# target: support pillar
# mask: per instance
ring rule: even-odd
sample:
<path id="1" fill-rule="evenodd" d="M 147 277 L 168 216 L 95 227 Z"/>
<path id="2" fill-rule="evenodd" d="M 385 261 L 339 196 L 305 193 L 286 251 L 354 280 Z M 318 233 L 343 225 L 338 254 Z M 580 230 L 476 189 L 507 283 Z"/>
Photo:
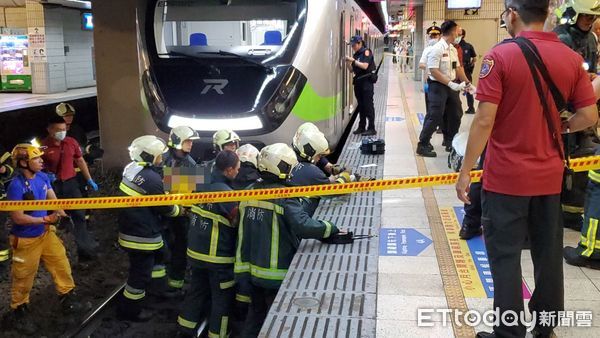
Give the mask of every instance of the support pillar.
<path id="1" fill-rule="evenodd" d="M 415 30 L 413 42 L 414 54 L 413 64 L 414 74 L 414 81 L 421 81 L 421 70 L 418 68 L 420 59 L 424 48 L 424 42 L 423 35 L 424 37 L 423 20 L 423 6 L 415 7 L 416 21 L 415 26 Z"/>

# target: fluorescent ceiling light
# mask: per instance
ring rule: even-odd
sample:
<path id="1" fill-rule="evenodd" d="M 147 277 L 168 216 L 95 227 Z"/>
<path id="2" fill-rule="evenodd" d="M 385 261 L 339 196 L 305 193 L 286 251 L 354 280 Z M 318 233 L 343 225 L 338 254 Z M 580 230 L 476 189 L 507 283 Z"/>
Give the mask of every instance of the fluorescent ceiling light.
<path id="1" fill-rule="evenodd" d="M 262 122 L 258 116 L 228 119 L 217 119 L 195 118 L 191 118 L 172 115 L 169 120 L 168 125 L 171 128 L 184 125 L 200 131 L 216 131 L 222 129 L 229 129 L 237 131 L 246 130 L 252 130 L 261 129 L 263 126 Z"/>

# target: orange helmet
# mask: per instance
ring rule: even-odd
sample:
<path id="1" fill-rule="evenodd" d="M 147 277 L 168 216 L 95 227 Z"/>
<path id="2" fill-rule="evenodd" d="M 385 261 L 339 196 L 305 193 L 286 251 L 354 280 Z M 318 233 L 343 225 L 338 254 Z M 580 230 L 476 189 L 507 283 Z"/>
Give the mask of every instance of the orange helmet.
<path id="1" fill-rule="evenodd" d="M 15 166 L 19 160 L 25 160 L 27 161 L 39 157 L 41 157 L 44 153 L 40 148 L 28 143 L 22 143 L 16 145 L 13 149 L 11 153 L 11 157 Z"/>

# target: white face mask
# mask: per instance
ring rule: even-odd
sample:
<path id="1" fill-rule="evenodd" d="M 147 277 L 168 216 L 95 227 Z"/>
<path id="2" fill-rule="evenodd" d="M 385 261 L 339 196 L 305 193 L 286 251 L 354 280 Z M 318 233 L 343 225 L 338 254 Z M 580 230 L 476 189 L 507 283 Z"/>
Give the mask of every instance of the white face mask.
<path id="1" fill-rule="evenodd" d="M 59 141 L 60 141 L 64 140 L 67 134 L 67 132 L 65 131 L 59 131 L 61 132 L 56 132 L 53 137 Z"/>
<path id="2" fill-rule="evenodd" d="M 455 43 L 458 44 L 461 42 L 462 38 L 462 36 L 458 36 L 455 40 Z"/>

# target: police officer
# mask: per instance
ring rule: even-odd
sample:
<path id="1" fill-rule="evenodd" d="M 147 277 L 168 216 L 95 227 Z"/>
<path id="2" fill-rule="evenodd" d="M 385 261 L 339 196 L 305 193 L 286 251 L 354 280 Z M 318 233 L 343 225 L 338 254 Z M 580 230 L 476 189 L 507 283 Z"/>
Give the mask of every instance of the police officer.
<path id="1" fill-rule="evenodd" d="M 460 40 L 458 44 L 462 51 L 462 62 L 465 73 L 469 81 L 472 81 L 472 74 L 474 70 L 477 55 L 475 50 L 473 46 L 465 40 L 466 36 L 466 31 L 461 27 L 461 33 L 459 36 Z M 467 114 L 475 114 L 474 102 L 474 98 L 472 94 L 466 91 L 466 95 L 468 107 L 467 111 L 464 112 Z"/>
<path id="2" fill-rule="evenodd" d="M 583 225 L 581 232 L 581 236 L 577 247 L 565 247 L 563 253 L 566 263 L 575 266 L 585 267 L 600 270 L 600 245 L 598 245 L 600 237 L 600 233 L 598 224 L 600 219 L 600 170 L 592 170 L 588 172 L 589 183 L 587 187 L 587 194 L 585 202 L 585 209 Z M 600 150 L 595 153 L 600 156 Z"/>
<path id="3" fill-rule="evenodd" d="M 208 337 L 228 337 L 230 333 L 230 321 L 235 296 L 233 263 L 234 263 L 237 234 L 237 214 L 238 206 L 236 202 L 225 203 L 209 203 L 191 207 L 192 221 L 189 234 L 189 242 L 187 252 L 192 268 L 192 279 L 190 289 L 186 296 L 184 304 L 178 320 L 180 335 L 193 337 L 204 310 L 210 303 Z M 231 181 L 238 175 L 240 164 L 238 156 L 232 151 L 224 150 L 217 155 L 210 185 L 206 186 L 208 191 L 232 191 Z"/>
<path id="4" fill-rule="evenodd" d="M 6 222 L 8 214 L 5 212 L 0 212 L 0 281 L 6 279 L 9 267 L 9 253 L 10 255 Z M 12 177 L 14 173 L 14 169 L 11 165 L 11 154 L 4 150 L 2 146 L 0 146 L 0 200 L 4 200 L 6 196 L 5 186 Z"/>
<path id="5" fill-rule="evenodd" d="M 240 147 L 236 151 L 240 161 L 240 168 L 238 174 L 232 183 L 232 187 L 236 190 L 242 190 L 250 188 L 260 177 L 257 167 L 258 156 L 259 152 L 258 149 L 251 144 L 245 144 Z"/>
<path id="6" fill-rule="evenodd" d="M 167 237 L 171 254 L 171 260 L 168 272 L 168 283 L 169 287 L 175 290 L 182 290 L 184 282 L 184 278 L 187 265 L 186 251 L 187 245 L 187 234 L 189 226 L 189 217 L 182 216 L 168 219 L 169 226 L 167 230 L 171 235 Z M 179 126 L 171 129 L 168 141 L 168 152 L 163 155 L 163 163 L 165 167 L 178 168 L 192 168 L 198 166 L 190 154 L 194 141 L 199 139 L 197 132 L 189 126 Z"/>
<path id="7" fill-rule="evenodd" d="M 355 94 L 357 101 L 357 109 L 359 113 L 359 123 L 358 127 L 353 133 L 367 136 L 376 134 L 375 125 L 375 113 L 373 100 L 374 90 L 374 84 L 372 80 L 372 73 L 376 68 L 372 51 L 365 46 L 365 42 L 361 36 L 358 35 L 351 38 L 350 42 L 354 53 L 352 57 L 346 57 L 346 61 L 348 69 L 355 74 L 353 80 Z"/>
<path id="8" fill-rule="evenodd" d="M 342 183 L 346 183 L 351 181 L 351 175 L 347 172 L 343 172 L 338 175 L 327 176 L 324 171 L 317 167 L 316 163 L 323 157 L 329 153 L 329 146 L 324 134 L 317 129 L 301 126 L 295 134 L 292 142 L 292 146 L 299 162 L 297 166 L 294 167 L 290 181 L 292 185 L 300 186 L 330 184 L 335 182 Z M 308 197 L 301 200 L 311 218 L 314 214 L 321 199 L 320 197 Z"/>
<path id="9" fill-rule="evenodd" d="M 436 157 L 437 155 L 430 142 L 431 138 L 437 127 L 442 124 L 445 114 L 448 124 L 444 136 L 444 143 L 447 151 L 451 150 L 451 143 L 454 136 L 458 131 L 462 114 L 459 92 L 467 88 L 470 84 L 460 63 L 457 50 L 452 44 L 457 40 L 459 26 L 453 21 L 445 21 L 441 27 L 442 39 L 432 47 L 428 54 L 427 64 L 430 74 L 429 78 L 428 109 L 416 151 L 418 155 L 429 157 Z M 455 83 L 456 78 L 463 82 Z"/>
<path id="10" fill-rule="evenodd" d="M 248 279 L 252 288 L 250 309 L 242 337 L 257 337 L 269 309 L 286 274 L 301 238 L 328 238 L 340 232 L 337 227 L 326 221 L 318 221 L 309 217 L 298 198 L 240 202 L 240 220 L 235 265 L 236 279 Z M 264 147 L 260 152 L 258 164 L 262 180 L 253 187 L 259 189 L 284 187 L 293 167 L 297 165 L 296 153 L 287 145 L 279 143 Z M 277 247 L 272 247 L 272 242 Z"/>
<path id="11" fill-rule="evenodd" d="M 584 67 L 589 72 L 591 77 L 595 77 L 597 69 L 597 45 L 593 34 L 591 30 L 594 22 L 600 14 L 600 9 L 594 0 L 568 0 L 560 7 L 563 12 L 563 19 L 569 22 L 558 26 L 553 31 L 558 35 L 559 39 L 573 50 L 582 56 L 585 62 Z M 563 192 L 561 198 L 563 213 L 564 226 L 579 231 L 582 227 L 585 198 L 587 182 L 587 176 L 585 172 L 571 174 L 565 177 Z M 568 148 L 567 152 L 573 158 L 592 155 L 594 152 L 592 140 L 595 136 L 594 130 L 591 129 L 563 137 Z"/>
<path id="12" fill-rule="evenodd" d="M 123 293 L 123 297 L 118 306 L 117 313 L 121 320 L 146 321 L 152 317 L 152 313 L 148 310 L 142 308 L 142 302 L 145 298 L 146 290 L 149 286 L 160 295 L 165 295 L 166 285 L 166 269 L 164 263 L 164 244 L 162 235 L 161 216 L 174 217 L 181 216 L 183 210 L 178 206 L 140 207 L 123 208 L 118 217 L 119 233 L 118 241 L 121 247 L 127 251 L 130 263 L 128 279 Z M 146 135 L 134 139 L 129 149 L 129 154 L 132 162 L 125 167 L 119 188 L 124 195 L 132 196 L 153 195 L 160 195 L 165 193 L 161 174 L 162 156 L 168 149 L 163 140 L 153 135 Z"/>

